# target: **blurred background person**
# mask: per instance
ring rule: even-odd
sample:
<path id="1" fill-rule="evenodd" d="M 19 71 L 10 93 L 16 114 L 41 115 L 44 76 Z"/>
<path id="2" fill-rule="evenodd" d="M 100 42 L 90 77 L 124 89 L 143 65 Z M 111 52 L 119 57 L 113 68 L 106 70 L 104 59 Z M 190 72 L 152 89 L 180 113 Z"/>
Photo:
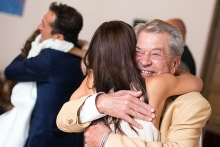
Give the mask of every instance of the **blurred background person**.
<path id="1" fill-rule="evenodd" d="M 70 51 L 73 46 L 80 47 L 78 44 L 78 35 L 82 28 L 83 24 L 83 19 L 81 14 L 74 8 L 63 4 L 54 2 L 50 5 L 49 10 L 44 16 L 38 27 L 40 34 L 36 37 L 34 42 L 32 42 L 32 46 L 28 56 L 32 55 L 31 57 L 26 59 L 21 55 L 17 56 L 5 70 L 5 74 L 8 79 L 15 82 L 30 83 L 36 83 L 36 90 L 30 93 L 36 96 L 36 100 L 30 120 L 30 127 L 26 144 L 25 147 L 44 147 L 48 146 L 65 147 L 83 147 L 83 133 L 65 133 L 59 130 L 56 126 L 56 117 L 62 105 L 68 100 L 72 93 L 80 84 L 84 78 L 80 65 L 81 58 L 66 52 Z M 21 100 L 24 97 L 20 96 Z M 17 93 L 20 93 L 17 89 Z"/>
<path id="2" fill-rule="evenodd" d="M 184 47 L 184 51 L 181 58 L 181 62 L 178 68 L 179 69 L 183 70 L 187 72 L 189 72 L 194 75 L 196 75 L 196 67 L 194 59 L 190 51 L 190 50 L 186 44 L 186 28 L 184 22 L 179 18 L 170 18 L 172 19 L 168 19 L 167 22 L 176 27 L 181 32 L 183 40 L 185 44 Z"/>

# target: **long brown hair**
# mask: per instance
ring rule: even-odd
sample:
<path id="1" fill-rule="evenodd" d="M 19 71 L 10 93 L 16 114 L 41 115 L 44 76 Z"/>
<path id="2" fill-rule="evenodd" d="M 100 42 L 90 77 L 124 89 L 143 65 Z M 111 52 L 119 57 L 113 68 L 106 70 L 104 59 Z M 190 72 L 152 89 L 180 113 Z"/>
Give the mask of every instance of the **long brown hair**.
<path id="1" fill-rule="evenodd" d="M 137 89 L 142 91 L 145 98 L 145 102 L 147 102 L 146 95 L 145 84 L 144 80 L 139 73 L 135 60 L 136 45 L 137 39 L 136 41 L 136 36 L 132 27 L 126 23 L 121 21 L 111 21 L 109 22 L 105 22 L 99 26 L 92 38 L 89 48 L 85 56 L 84 61 L 86 66 L 88 70 L 92 70 L 94 79 L 94 86 L 97 92 L 101 91 L 107 93 L 113 91 L 115 92 L 121 90 L 131 90 L 130 84 L 135 83 Z M 105 122 L 108 124 L 113 122 L 115 126 L 115 130 L 118 130 L 120 133 L 125 134 L 121 129 L 119 124 L 121 120 L 113 117 L 111 122 Z M 106 120 L 110 120 L 108 115 Z"/>
<path id="2" fill-rule="evenodd" d="M 26 59 L 31 48 L 32 47 L 31 44 L 40 33 L 40 32 L 37 28 L 33 33 L 26 41 L 22 49 L 21 48 L 21 53 L 22 57 Z"/>

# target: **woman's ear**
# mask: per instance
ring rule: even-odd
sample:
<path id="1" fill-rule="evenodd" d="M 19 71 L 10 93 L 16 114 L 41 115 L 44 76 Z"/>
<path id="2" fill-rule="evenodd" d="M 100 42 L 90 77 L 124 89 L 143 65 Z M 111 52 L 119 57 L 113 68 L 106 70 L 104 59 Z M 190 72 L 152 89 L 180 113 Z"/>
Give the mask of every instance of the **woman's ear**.
<path id="1" fill-rule="evenodd" d="M 173 60 L 172 66 L 171 69 L 171 73 L 174 74 L 179 65 L 181 61 L 181 56 L 176 56 Z"/>

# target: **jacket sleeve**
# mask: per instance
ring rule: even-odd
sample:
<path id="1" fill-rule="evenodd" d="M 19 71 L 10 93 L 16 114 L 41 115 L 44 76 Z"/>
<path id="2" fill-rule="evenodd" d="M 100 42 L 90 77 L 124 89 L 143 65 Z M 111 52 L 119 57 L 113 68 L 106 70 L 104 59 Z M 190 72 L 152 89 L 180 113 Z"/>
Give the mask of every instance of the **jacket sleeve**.
<path id="1" fill-rule="evenodd" d="M 142 140 L 133 139 L 126 136 L 111 134 L 110 135 L 107 142 L 108 147 L 115 147 L 113 146 L 122 147 L 127 147 L 125 146 L 134 147 L 194 147 L 198 146 L 202 128 L 204 127 L 211 113 L 211 108 L 209 103 L 203 97 L 196 95 L 200 93 L 195 93 L 190 95 L 189 93 L 190 97 L 182 97 L 176 101 L 176 100 L 171 104 L 169 108 L 165 113 L 164 119 L 160 130 L 161 132 L 161 142 L 146 142 Z"/>
<path id="2" fill-rule="evenodd" d="M 49 50 L 42 50 L 38 56 L 27 59 L 23 59 L 21 55 L 17 56 L 12 62 L 5 70 L 5 74 L 8 79 L 15 82 L 19 82 L 34 81 L 38 82 L 39 81 L 44 81 L 48 79 L 52 66 L 52 60 L 50 55 Z"/>
<path id="3" fill-rule="evenodd" d="M 56 121 L 57 127 L 61 130 L 65 132 L 81 132 L 85 130 L 85 128 L 89 126 L 91 122 L 81 123 L 78 120 L 78 113 L 81 107 L 89 95 L 83 97 L 81 97 L 83 98 L 71 100 L 65 103 L 62 107 L 59 113 L 58 114 Z"/>

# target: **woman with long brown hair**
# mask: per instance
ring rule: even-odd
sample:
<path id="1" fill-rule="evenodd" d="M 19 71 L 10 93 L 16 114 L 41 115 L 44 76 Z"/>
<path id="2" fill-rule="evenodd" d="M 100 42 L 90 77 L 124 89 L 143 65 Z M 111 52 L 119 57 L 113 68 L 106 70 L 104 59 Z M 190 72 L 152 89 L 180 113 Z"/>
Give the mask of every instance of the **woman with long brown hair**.
<path id="1" fill-rule="evenodd" d="M 108 116 L 106 116 L 94 122 L 101 121 L 111 128 L 112 132 L 126 135 L 133 138 L 137 138 L 149 141 L 159 141 L 159 133 L 158 133 L 160 117 L 164 103 L 167 97 L 191 91 L 201 91 L 201 80 L 194 76 L 183 72 L 179 72 L 177 77 L 171 74 L 162 74 L 158 76 L 143 79 L 140 74 L 135 61 L 136 52 L 135 48 L 137 42 L 135 33 L 132 27 L 126 23 L 121 21 L 111 21 L 109 22 L 104 22 L 96 31 L 92 39 L 88 50 L 85 56 L 85 63 L 88 70 L 88 74 L 79 88 L 75 91 L 71 97 L 71 100 L 79 98 L 85 95 L 89 95 L 100 92 L 110 93 L 119 91 L 120 90 L 135 90 L 142 91 L 143 95 L 140 99 L 150 104 L 155 104 L 160 102 L 162 105 L 152 105 L 156 110 L 156 117 L 153 122 L 147 122 L 135 119 L 145 128 L 141 130 L 129 125 L 128 123 L 121 119 Z M 166 85 L 158 83 L 157 81 L 161 81 L 161 83 L 166 83 Z M 159 91 L 159 94 L 155 94 L 155 91 Z M 189 79 L 192 84 L 188 85 Z M 59 125 L 57 122 L 59 128 L 64 131 Z M 58 114 L 58 119 L 62 121 Z M 161 85 L 160 89 L 157 87 Z M 156 87 L 157 89 L 155 89 L 151 87 Z"/>

